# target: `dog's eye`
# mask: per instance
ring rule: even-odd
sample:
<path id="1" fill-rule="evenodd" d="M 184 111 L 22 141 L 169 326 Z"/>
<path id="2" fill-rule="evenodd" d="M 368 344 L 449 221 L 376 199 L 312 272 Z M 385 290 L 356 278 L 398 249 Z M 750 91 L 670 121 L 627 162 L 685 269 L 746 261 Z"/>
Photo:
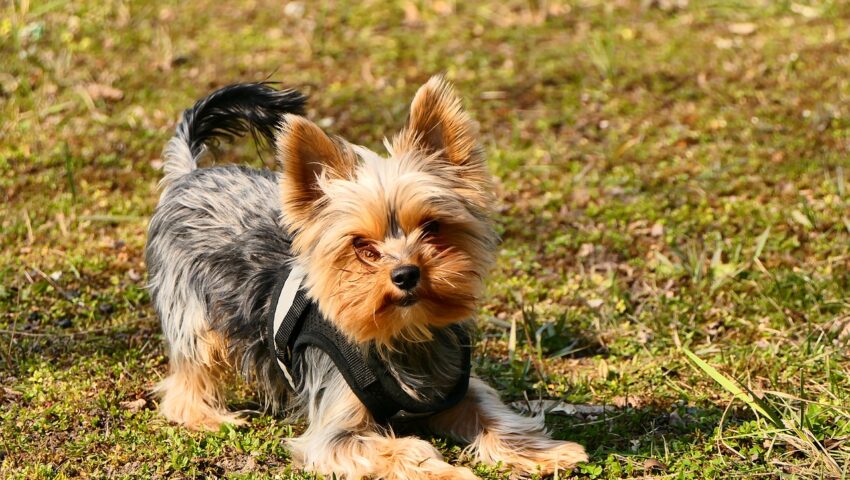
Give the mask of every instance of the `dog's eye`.
<path id="1" fill-rule="evenodd" d="M 357 256 L 364 261 L 373 262 L 381 259 L 381 255 L 373 243 L 360 237 L 358 237 L 353 240 L 353 247 Z"/>
<path id="2" fill-rule="evenodd" d="M 440 232 L 440 223 L 436 220 L 431 220 L 424 224 L 422 227 L 423 232 L 427 235 L 434 235 Z"/>

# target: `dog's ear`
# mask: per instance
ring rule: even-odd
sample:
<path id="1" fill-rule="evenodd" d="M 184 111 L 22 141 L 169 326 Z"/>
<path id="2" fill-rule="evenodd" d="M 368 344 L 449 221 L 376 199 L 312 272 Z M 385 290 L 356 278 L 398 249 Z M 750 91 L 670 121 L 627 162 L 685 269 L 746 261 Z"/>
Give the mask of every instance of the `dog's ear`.
<path id="1" fill-rule="evenodd" d="M 464 176 L 475 175 L 485 175 L 483 153 L 477 139 L 477 125 L 463 109 L 460 101 L 451 85 L 441 76 L 434 76 L 417 91 L 411 105 L 407 126 L 395 137 L 392 143 L 393 153 L 397 155 L 418 149 L 430 154 L 439 153 L 440 157 L 452 164 L 462 168 L 461 172 L 467 172 Z"/>
<path id="2" fill-rule="evenodd" d="M 287 220 L 297 228 L 310 218 L 312 210 L 323 195 L 320 184 L 324 179 L 347 178 L 351 176 L 355 167 L 355 154 L 345 140 L 331 138 L 312 122 L 301 116 L 286 114 L 276 142 L 278 161 L 283 170 L 281 185 L 282 206 Z"/>

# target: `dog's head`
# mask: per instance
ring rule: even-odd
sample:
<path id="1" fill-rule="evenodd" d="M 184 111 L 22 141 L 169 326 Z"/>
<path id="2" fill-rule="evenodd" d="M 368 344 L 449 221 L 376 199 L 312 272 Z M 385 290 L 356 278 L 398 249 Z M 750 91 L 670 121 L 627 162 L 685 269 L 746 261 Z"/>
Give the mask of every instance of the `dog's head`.
<path id="1" fill-rule="evenodd" d="M 389 346 L 396 338 L 413 341 L 429 339 L 431 327 L 441 327 L 471 317 L 483 292 L 483 279 L 493 261 L 496 238 L 490 219 L 493 197 L 491 181 L 477 137 L 476 126 L 462 108 L 450 85 L 436 76 L 420 88 L 412 102 L 408 123 L 387 145 L 388 157 L 325 134 L 318 126 L 300 116 L 287 116 L 276 145 L 283 170 L 281 189 L 283 218 L 293 236 L 293 247 L 297 264 L 307 271 L 306 281 L 310 296 L 317 301 L 322 312 L 356 342 L 374 341 Z"/>

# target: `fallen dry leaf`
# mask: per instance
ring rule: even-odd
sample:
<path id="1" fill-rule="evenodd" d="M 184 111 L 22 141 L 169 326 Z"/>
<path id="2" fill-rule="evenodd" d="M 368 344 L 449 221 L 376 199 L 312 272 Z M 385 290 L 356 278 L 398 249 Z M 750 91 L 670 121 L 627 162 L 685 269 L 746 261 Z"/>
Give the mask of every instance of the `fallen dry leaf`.
<path id="1" fill-rule="evenodd" d="M 245 463 L 242 467 L 240 471 L 242 473 L 249 473 L 254 472 L 257 468 L 257 464 L 256 459 L 252 456 L 248 456 L 248 457 Z"/>
<path id="2" fill-rule="evenodd" d="M 650 234 L 653 237 L 660 237 L 664 235 L 664 225 L 658 222 L 657 222 L 651 227 Z"/>
<path id="3" fill-rule="evenodd" d="M 577 254 L 578 257 L 582 258 L 586 257 L 590 255 L 594 252 L 595 249 L 593 244 L 589 243 L 585 243 L 583 244 L 582 244 Z"/>
<path id="4" fill-rule="evenodd" d="M 106 85 L 95 83 L 89 83 L 84 88 L 93 100 L 96 100 L 102 99 L 110 101 L 118 101 L 123 99 L 124 94 L 122 90 Z"/>
<path id="5" fill-rule="evenodd" d="M 737 35 L 745 36 L 753 34 L 757 30 L 757 26 L 753 23 L 749 22 L 744 22 L 740 23 L 733 23 L 728 26 L 728 29 L 730 33 Z"/>
<path id="6" fill-rule="evenodd" d="M 661 462 L 653 458 L 649 458 L 644 461 L 643 466 L 644 470 L 649 472 L 653 471 L 657 471 L 666 472 L 667 470 L 667 466 Z"/>
<path id="7" fill-rule="evenodd" d="M 619 408 L 624 408 L 628 407 L 635 408 L 640 408 L 645 405 L 644 399 L 638 397 L 628 396 L 616 396 L 611 399 L 611 403 L 615 406 Z"/>
<path id="8" fill-rule="evenodd" d="M 136 413 L 144 408 L 147 402 L 143 397 L 138 399 L 134 400 L 123 401 L 118 404 L 126 410 L 132 413 Z"/>
<path id="9" fill-rule="evenodd" d="M 7 387 L 3 387 L 0 390 L 0 401 L 7 399 L 10 400 L 14 400 L 19 398 L 23 396 L 22 393 Z"/>

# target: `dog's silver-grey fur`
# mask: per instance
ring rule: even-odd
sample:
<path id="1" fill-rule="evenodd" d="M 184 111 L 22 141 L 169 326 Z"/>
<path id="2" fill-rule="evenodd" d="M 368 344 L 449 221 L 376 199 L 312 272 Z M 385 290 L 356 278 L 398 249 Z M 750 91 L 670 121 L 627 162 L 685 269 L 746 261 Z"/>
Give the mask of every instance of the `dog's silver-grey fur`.
<path id="1" fill-rule="evenodd" d="M 162 196 L 150 223 L 146 254 L 151 295 L 168 344 L 172 375 L 160 385 L 163 401 L 186 402 L 173 409 L 170 419 L 191 423 L 184 409 L 198 409 L 197 402 L 220 402 L 220 386 L 213 377 L 198 375 L 197 385 L 191 385 L 196 371 L 213 371 L 217 361 L 237 366 L 243 377 L 256 386 L 267 407 L 276 411 L 287 405 L 306 417 L 310 425 L 301 437 L 289 441 L 295 458 L 307 467 L 324 473 L 337 471 L 347 478 L 371 471 L 366 459 L 370 449 L 393 448 L 386 458 L 395 458 L 406 469 L 393 479 L 444 472 L 447 478 L 475 478 L 469 470 L 443 464 L 440 453 L 427 442 L 412 438 L 395 438 L 391 431 L 372 424 L 367 430 L 350 420 L 363 409 L 329 357 L 313 347 L 305 352 L 300 385 L 291 393 L 267 346 L 266 325 L 273 288 L 281 266 L 293 261 L 291 243 L 280 208 L 280 174 L 268 170 L 229 166 L 198 169 L 197 163 L 216 137 L 236 136 L 251 131 L 271 141 L 284 113 L 302 111 L 304 98 L 292 90 L 279 92 L 261 84 L 229 86 L 203 99 L 186 112 L 166 150 Z M 540 418 L 518 417 L 499 401 L 497 393 L 478 379 L 472 379 L 464 408 L 471 412 L 462 432 L 455 427 L 451 415 L 426 420 L 422 424 L 470 443 L 475 457 L 489 463 L 508 461 L 531 472 L 537 462 L 546 462 L 547 468 L 587 459 L 580 446 L 547 438 Z M 445 341 L 399 344 L 397 350 L 380 350 L 390 370 L 408 393 L 424 400 L 440 397 L 453 386 L 462 365 L 456 335 L 445 332 Z M 224 339 L 225 359 L 211 358 L 210 338 Z M 221 418 L 231 420 L 222 404 L 210 404 L 208 412 L 221 412 Z M 180 378 L 178 370 L 189 368 L 189 374 Z"/>

